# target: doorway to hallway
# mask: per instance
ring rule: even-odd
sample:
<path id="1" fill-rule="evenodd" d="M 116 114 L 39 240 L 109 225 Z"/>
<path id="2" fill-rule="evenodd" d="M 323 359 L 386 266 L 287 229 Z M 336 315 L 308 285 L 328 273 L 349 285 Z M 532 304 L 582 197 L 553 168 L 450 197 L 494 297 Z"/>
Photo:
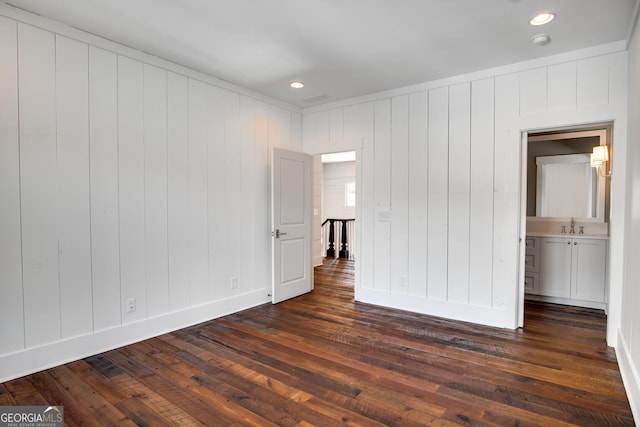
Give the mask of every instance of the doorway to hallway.
<path id="1" fill-rule="evenodd" d="M 356 151 L 345 152 L 317 155 L 314 159 L 314 234 L 314 258 L 314 265 L 321 265 L 325 257 L 355 260 L 357 248 L 356 224 L 357 208 L 357 176 Z"/>

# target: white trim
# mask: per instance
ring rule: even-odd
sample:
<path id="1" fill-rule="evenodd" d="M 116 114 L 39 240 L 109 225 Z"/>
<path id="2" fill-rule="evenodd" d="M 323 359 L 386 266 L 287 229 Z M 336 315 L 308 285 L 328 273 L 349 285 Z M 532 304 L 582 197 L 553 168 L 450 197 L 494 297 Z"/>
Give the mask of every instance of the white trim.
<path id="1" fill-rule="evenodd" d="M 187 327 L 230 314 L 262 304 L 270 302 L 265 288 L 252 292 L 239 295 L 232 298 L 218 300 L 194 307 L 99 331 L 4 355 L 0 357 L 0 383 L 34 373 L 46 369 L 77 360 Z"/>
<path id="2" fill-rule="evenodd" d="M 480 325 L 510 329 L 514 329 L 514 319 L 510 318 L 507 310 L 502 308 L 477 306 L 440 300 L 428 299 L 423 297 L 392 293 L 359 287 L 355 300 L 359 302 L 418 313 L 430 316 L 445 318 L 445 319 L 475 323 Z"/>
<path id="3" fill-rule="evenodd" d="M 519 135 L 523 132 L 533 133 L 543 131 L 560 130 L 611 123 L 613 131 L 613 159 L 625 157 L 627 142 L 626 138 L 627 120 L 626 102 L 599 106 L 590 106 L 564 112 L 549 112 L 515 118 L 510 133 Z M 622 276 L 624 269 L 620 262 L 624 240 L 624 222 L 626 182 L 624 178 L 626 174 L 625 162 L 619 162 L 615 166 L 616 170 L 611 179 L 611 201 L 609 227 L 610 242 L 609 247 L 610 254 L 607 267 L 607 283 L 609 283 L 607 299 L 607 344 L 612 347 L 617 347 L 617 332 L 621 323 L 622 287 Z"/>
<path id="4" fill-rule="evenodd" d="M 147 64 L 154 65 L 173 72 L 243 95 L 298 113 L 302 113 L 303 109 L 285 102 L 228 82 L 207 74 L 133 48 L 75 28 L 54 20 L 37 15 L 6 3 L 0 3 L 0 15 L 33 26 L 86 43 Z"/>
<path id="5" fill-rule="evenodd" d="M 624 336 L 618 330 L 618 344 L 615 348 L 618 364 L 629 402 L 636 425 L 640 425 L 640 374 L 636 369 L 633 363 L 633 359 Z"/>
<path id="6" fill-rule="evenodd" d="M 544 302 L 552 303 L 556 304 L 572 306 L 590 308 L 602 310 L 604 311 L 606 308 L 606 304 L 603 302 L 597 302 L 568 298 L 549 296 L 533 294 L 525 294 L 525 300 Z"/>
<path id="7" fill-rule="evenodd" d="M 409 94 L 462 83 L 490 78 L 495 78 L 500 76 L 548 66 L 622 52 L 626 50 L 626 41 L 622 40 L 584 49 L 558 54 L 536 59 L 478 71 L 445 78 L 389 90 L 346 99 L 330 103 L 303 108 L 304 115 L 340 107 L 369 102 L 401 95 Z"/>

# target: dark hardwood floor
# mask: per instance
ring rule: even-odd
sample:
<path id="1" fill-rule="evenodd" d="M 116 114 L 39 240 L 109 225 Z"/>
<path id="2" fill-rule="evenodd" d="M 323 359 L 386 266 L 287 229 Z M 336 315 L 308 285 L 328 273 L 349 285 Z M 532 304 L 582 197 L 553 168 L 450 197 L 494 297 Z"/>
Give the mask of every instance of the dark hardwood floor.
<path id="1" fill-rule="evenodd" d="M 526 304 L 526 330 L 511 331 L 452 321 L 353 302 L 353 263 L 332 260 L 316 270 L 316 287 L 312 293 L 275 305 L 268 304 L 15 380 L 0 384 L 0 405 L 27 404 L 64 405 L 66 424 L 81 426 L 108 425 L 309 426 L 358 425 L 363 426 L 486 425 L 513 426 L 585 426 L 634 425 L 613 350 L 604 343 L 606 319 L 601 311 L 535 303 Z"/>

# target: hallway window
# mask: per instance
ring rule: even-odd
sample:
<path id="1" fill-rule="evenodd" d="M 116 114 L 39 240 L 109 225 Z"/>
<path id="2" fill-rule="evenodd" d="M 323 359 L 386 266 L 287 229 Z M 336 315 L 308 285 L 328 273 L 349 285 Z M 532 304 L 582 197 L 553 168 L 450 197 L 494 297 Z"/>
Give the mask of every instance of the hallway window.
<path id="1" fill-rule="evenodd" d="M 345 206 L 348 207 L 355 207 L 356 203 L 356 188 L 355 181 L 347 181 L 345 184 Z"/>

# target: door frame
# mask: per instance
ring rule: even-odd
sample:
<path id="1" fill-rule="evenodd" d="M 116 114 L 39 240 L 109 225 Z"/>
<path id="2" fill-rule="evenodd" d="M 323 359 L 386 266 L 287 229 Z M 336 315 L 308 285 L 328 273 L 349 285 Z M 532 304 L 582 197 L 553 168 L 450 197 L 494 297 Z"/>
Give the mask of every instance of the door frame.
<path id="1" fill-rule="evenodd" d="M 362 193 L 361 189 L 362 175 L 362 152 L 361 148 L 343 148 L 345 149 L 325 150 L 311 154 L 313 156 L 320 156 L 324 154 L 330 154 L 348 152 L 355 152 L 355 169 L 356 191 L 355 222 L 355 229 L 356 239 L 352 242 L 356 255 L 354 262 L 354 299 L 356 299 L 356 294 L 360 286 L 361 268 L 361 259 L 362 255 L 361 248 L 361 243 Z M 312 199 L 315 197 L 315 188 Z"/>
<path id="2" fill-rule="evenodd" d="M 529 135 L 533 133 L 548 132 L 555 132 L 578 133 L 586 129 L 607 127 L 605 143 L 613 148 L 614 128 L 615 120 L 605 120 L 565 126 L 553 126 L 531 129 L 520 129 L 519 133 L 520 137 L 520 185 L 519 228 L 517 294 L 517 304 L 516 315 L 517 325 L 520 329 L 524 327 L 525 263 L 526 247 L 525 249 L 527 214 L 528 145 Z M 610 279 L 611 271 L 611 257 L 608 255 L 606 266 L 605 305 L 605 314 L 609 314 L 611 287 Z M 609 201 L 605 215 L 609 220 L 609 236 L 611 236 L 611 222 L 612 198 L 614 181 L 612 178 L 609 182 Z M 610 318 L 607 316 L 607 331 L 609 328 Z M 610 252 L 611 245 L 609 243 L 608 252 Z M 613 162 L 608 166 L 612 169 Z M 610 340 L 607 332 L 608 343 Z"/>

